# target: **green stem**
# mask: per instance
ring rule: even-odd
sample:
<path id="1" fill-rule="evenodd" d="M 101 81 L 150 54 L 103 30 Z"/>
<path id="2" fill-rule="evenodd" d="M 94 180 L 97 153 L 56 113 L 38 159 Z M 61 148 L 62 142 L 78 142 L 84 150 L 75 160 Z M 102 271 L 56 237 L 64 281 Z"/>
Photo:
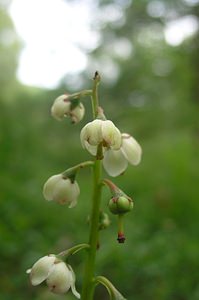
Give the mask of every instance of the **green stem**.
<path id="1" fill-rule="evenodd" d="M 68 169 L 63 172 L 62 173 L 63 176 L 70 177 L 74 175 L 74 177 L 79 170 L 80 169 L 91 166 L 95 165 L 94 164 L 94 162 L 92 161 L 84 161 L 86 162 L 79 163 L 79 164 L 72 167 Z"/>
<path id="2" fill-rule="evenodd" d="M 124 227 L 123 220 L 124 214 L 119 214 L 118 217 L 118 237 L 117 239 L 119 243 L 123 243 L 125 242 Z"/>
<path id="3" fill-rule="evenodd" d="M 123 215 L 124 216 L 123 214 L 119 214 L 118 217 L 118 234 L 123 234 L 124 232 Z"/>
<path id="4" fill-rule="evenodd" d="M 100 76 L 98 72 L 96 71 L 93 79 L 94 81 L 94 83 L 92 93 L 92 105 L 93 117 L 94 119 L 97 118 L 98 114 L 99 101 L 98 100 L 98 85 L 100 81 Z"/>
<path id="5" fill-rule="evenodd" d="M 73 247 L 64 251 L 60 252 L 57 256 L 57 257 L 61 257 L 65 256 L 67 259 L 67 257 L 76 253 L 83 249 L 88 249 L 90 246 L 89 245 L 84 243 L 85 244 L 80 244 Z"/>
<path id="6" fill-rule="evenodd" d="M 93 281 L 94 274 L 95 260 L 98 241 L 98 237 L 99 217 L 100 212 L 101 190 L 101 186 L 102 188 L 101 181 L 101 162 L 100 160 L 96 160 L 94 164 L 93 173 L 93 183 L 94 187 L 92 201 L 92 209 L 90 223 L 90 228 L 89 243 L 90 247 L 88 250 L 88 255 L 86 263 L 84 279 L 82 292 L 81 299 L 84 300 L 92 300 L 93 298 L 93 294 L 94 290 Z"/>
<path id="7" fill-rule="evenodd" d="M 100 205 L 101 199 L 101 191 L 102 187 L 101 180 L 101 170 L 102 164 L 100 158 L 99 160 L 100 155 L 99 155 L 102 151 L 102 145 L 99 145 L 98 148 L 96 159 L 93 166 L 93 185 L 92 206 L 90 224 L 89 243 L 90 247 L 88 250 L 88 254 L 85 267 L 85 271 L 83 285 L 82 289 L 81 300 L 93 300 L 94 289 L 95 285 L 93 281 L 94 277 L 95 260 L 98 242 L 99 226 Z M 92 95 L 92 104 L 93 116 L 94 120 L 97 117 L 99 104 L 98 99 L 97 89 L 100 79 L 98 72 L 96 72 L 94 78 L 94 83 Z"/>
<path id="8" fill-rule="evenodd" d="M 109 187 L 110 190 L 113 196 L 117 196 L 120 192 L 121 194 L 121 191 L 111 180 L 107 179 L 103 179 L 102 183 L 106 185 L 108 187 Z"/>

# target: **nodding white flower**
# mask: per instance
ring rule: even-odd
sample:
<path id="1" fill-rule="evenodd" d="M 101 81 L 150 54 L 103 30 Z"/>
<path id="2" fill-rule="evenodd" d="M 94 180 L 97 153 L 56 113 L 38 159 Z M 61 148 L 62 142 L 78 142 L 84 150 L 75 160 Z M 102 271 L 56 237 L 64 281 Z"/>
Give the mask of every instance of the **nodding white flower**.
<path id="1" fill-rule="evenodd" d="M 51 254 L 52 255 L 45 256 L 41 258 L 33 265 L 32 269 L 27 270 L 27 273 L 30 274 L 30 280 L 32 285 L 35 286 L 40 284 L 44 281 L 46 280 L 47 285 L 53 293 L 59 294 L 63 294 L 67 292 L 70 288 L 75 296 L 79 299 L 80 299 L 80 294 L 76 291 L 75 286 L 75 275 L 70 265 L 65 264 L 64 262 L 56 258 L 56 256 Z"/>
<path id="2" fill-rule="evenodd" d="M 80 193 L 80 190 L 77 182 L 76 181 L 72 182 L 69 178 L 65 178 L 62 174 L 57 174 L 59 175 L 54 175 L 49 178 L 44 185 L 43 190 L 43 194 L 45 199 L 49 201 L 53 200 L 59 203 L 60 204 L 69 204 L 69 208 L 70 208 L 74 207 L 77 203 L 77 199 Z"/>
<path id="3" fill-rule="evenodd" d="M 116 150 L 120 149 L 121 143 L 121 134 L 118 128 L 114 125 L 112 121 L 108 120 L 95 119 L 94 121 L 90 122 L 84 126 L 82 130 L 81 129 L 80 137 L 83 148 L 86 148 L 92 155 L 96 155 L 97 153 L 97 148 L 100 143 L 102 143 L 103 147 L 103 149 L 111 149 Z"/>
<path id="4" fill-rule="evenodd" d="M 62 95 L 55 99 L 55 100 L 51 109 L 51 113 L 54 118 L 60 121 L 61 120 L 65 117 L 68 116 L 70 117 L 73 123 L 77 123 L 83 119 L 85 113 L 85 109 L 82 103 L 81 102 L 76 105 L 73 105 L 73 102 L 69 99 L 68 95 Z"/>
<path id="5" fill-rule="evenodd" d="M 137 165 L 139 164 L 141 160 L 142 150 L 140 145 L 139 144 L 133 137 L 126 133 L 124 133 L 120 136 L 122 136 L 122 144 L 120 149 L 118 150 L 110 150 L 112 149 L 107 150 L 104 154 L 103 165 L 105 169 L 109 175 L 115 177 L 123 173 L 126 169 L 129 163 L 133 165 Z"/>

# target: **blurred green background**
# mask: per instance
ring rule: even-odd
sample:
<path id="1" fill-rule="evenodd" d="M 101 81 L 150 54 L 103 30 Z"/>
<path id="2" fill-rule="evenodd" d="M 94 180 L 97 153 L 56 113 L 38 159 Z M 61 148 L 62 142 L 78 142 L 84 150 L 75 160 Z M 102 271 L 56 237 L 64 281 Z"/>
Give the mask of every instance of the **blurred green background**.
<path id="1" fill-rule="evenodd" d="M 135 205 L 134 210 L 126 218 L 125 230 L 127 239 L 125 244 L 117 244 L 117 224 L 115 216 L 110 216 L 112 222 L 110 228 L 101 234 L 101 245 L 97 258 L 96 273 L 107 276 L 128 300 L 199 300 L 199 104 L 199 31 L 183 40 L 179 45 L 172 46 L 165 42 L 163 31 L 169 18 L 194 17 L 198 22 L 199 12 L 198 1 L 179 0 L 157 1 L 138 0 L 130 1 L 115 1 L 102 0 L 96 2 L 98 6 L 98 17 L 103 15 L 104 11 L 123 8 L 123 19 L 120 23 L 96 18 L 93 27 L 97 24 L 102 38 L 97 48 L 89 54 L 88 68 L 77 76 L 77 90 L 74 81 L 70 86 L 70 78 L 67 74 L 57 89 L 46 90 L 22 85 L 16 78 L 16 72 L 21 46 L 21 42 L 17 35 L 4 1 L 0 1 L 0 37 L 4 34 L 8 30 L 17 36 L 14 44 L 6 43 L 0 38 L 0 173 L 1 184 L 0 195 L 0 279 L 0 300 L 14 300 L 32 299 L 36 300 L 75 299 L 72 295 L 59 296 L 50 294 L 45 286 L 31 287 L 25 272 L 37 259 L 49 253 L 57 253 L 76 244 L 87 241 L 88 231 L 87 217 L 89 212 L 91 191 L 89 171 L 85 170 L 77 177 L 82 192 L 77 207 L 73 209 L 46 202 L 42 195 L 42 187 L 47 178 L 64 170 L 76 163 L 90 159 L 89 154 L 80 147 L 79 133 L 83 125 L 91 119 L 91 112 L 89 99 L 84 102 L 88 113 L 81 123 L 73 127 L 67 119 L 62 122 L 55 121 L 50 115 L 50 108 L 55 98 L 66 91 L 73 92 L 91 87 L 94 67 L 97 63 L 102 77 L 100 88 L 101 105 L 105 108 L 106 116 L 112 119 L 122 132 L 130 132 L 143 147 L 143 158 L 141 164 L 136 167 L 129 166 L 125 174 L 113 180 L 127 193 L 134 198 Z M 77 275 L 77 290 L 81 289 L 85 254 L 83 252 L 69 259 Z M 95 299 L 109 299 L 103 287 L 97 287 Z M 133 45 L 132 55 L 123 56 L 123 42 Z M 103 210 L 107 212 L 108 191 L 103 191 Z M 112 71 L 109 75 L 103 76 L 110 62 L 114 65 L 117 75 Z M 165 7 L 162 14 L 161 7 Z"/>

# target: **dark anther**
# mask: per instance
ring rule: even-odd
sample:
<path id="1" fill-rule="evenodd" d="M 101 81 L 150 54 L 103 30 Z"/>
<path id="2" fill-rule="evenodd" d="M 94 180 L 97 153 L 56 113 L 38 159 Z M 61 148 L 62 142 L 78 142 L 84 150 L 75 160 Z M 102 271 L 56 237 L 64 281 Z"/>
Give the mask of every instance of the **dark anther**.
<path id="1" fill-rule="evenodd" d="M 124 234 L 118 234 L 117 242 L 118 241 L 120 243 L 124 243 L 125 242 L 125 238 Z"/>

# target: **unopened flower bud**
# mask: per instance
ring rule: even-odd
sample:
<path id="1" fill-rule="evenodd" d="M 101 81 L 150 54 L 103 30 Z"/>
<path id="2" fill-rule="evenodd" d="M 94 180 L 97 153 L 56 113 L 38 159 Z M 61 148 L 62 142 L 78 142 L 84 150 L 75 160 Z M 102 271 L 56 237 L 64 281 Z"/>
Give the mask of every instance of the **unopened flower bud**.
<path id="1" fill-rule="evenodd" d="M 118 196 L 120 197 L 114 197 L 110 199 L 108 206 L 110 211 L 114 214 L 124 214 L 132 210 L 133 206 L 133 202 L 131 198 L 123 196 Z"/>
<path id="2" fill-rule="evenodd" d="M 112 121 L 108 120 L 95 119 L 94 121 L 90 122 L 84 126 L 84 127 L 81 131 L 80 137 L 83 148 L 86 148 L 92 155 L 96 155 L 97 151 L 97 148 L 100 143 L 102 143 L 104 149 L 108 149 L 110 148 L 116 150 L 120 148 L 122 140 L 121 139 L 121 134 L 117 127 L 114 125 Z"/>
<path id="3" fill-rule="evenodd" d="M 110 224 L 110 220 L 108 214 L 104 213 L 105 212 L 100 212 L 99 223 L 99 230 L 102 230 L 107 228 L 107 226 L 108 228 Z"/>
<path id="4" fill-rule="evenodd" d="M 70 208 L 74 207 L 77 203 L 77 199 L 80 193 L 80 190 L 77 182 L 76 181 L 72 182 L 70 178 L 65 178 L 62 174 L 58 174 L 51 177 L 50 177 L 44 185 L 43 192 L 44 198 L 49 201 L 53 200 L 59 203 L 60 204 L 69 204 L 69 208 Z"/>
<path id="5" fill-rule="evenodd" d="M 68 95 L 62 95 L 55 99 L 55 100 L 51 109 L 51 113 L 54 118 L 60 121 L 61 120 L 65 117 L 69 116 L 71 119 L 73 123 L 77 123 L 82 120 L 83 117 L 85 113 L 85 109 L 82 103 L 77 100 L 78 99 L 72 100 L 71 101 Z"/>

